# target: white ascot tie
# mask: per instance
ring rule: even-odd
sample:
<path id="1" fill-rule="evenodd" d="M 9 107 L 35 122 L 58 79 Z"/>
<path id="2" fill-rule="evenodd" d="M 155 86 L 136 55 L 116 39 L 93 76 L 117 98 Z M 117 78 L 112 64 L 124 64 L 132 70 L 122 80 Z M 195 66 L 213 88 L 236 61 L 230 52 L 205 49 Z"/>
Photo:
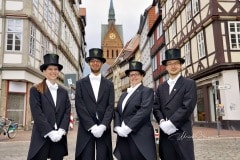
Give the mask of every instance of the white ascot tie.
<path id="1" fill-rule="evenodd" d="M 101 79 L 101 74 L 100 74 L 96 76 L 92 73 L 90 73 L 89 77 L 93 90 L 96 101 L 98 100 L 98 96 L 99 90 Z"/>
<path id="2" fill-rule="evenodd" d="M 58 84 L 56 82 L 54 85 L 50 84 L 49 87 L 50 90 L 57 90 L 58 88 Z"/>
<path id="3" fill-rule="evenodd" d="M 127 88 L 127 92 L 128 94 L 134 91 L 134 88 L 130 87 L 131 88 Z"/>
<path id="4" fill-rule="evenodd" d="M 170 94 L 176 82 L 176 80 L 171 80 L 170 78 L 167 82 L 169 85 L 169 94 Z"/>

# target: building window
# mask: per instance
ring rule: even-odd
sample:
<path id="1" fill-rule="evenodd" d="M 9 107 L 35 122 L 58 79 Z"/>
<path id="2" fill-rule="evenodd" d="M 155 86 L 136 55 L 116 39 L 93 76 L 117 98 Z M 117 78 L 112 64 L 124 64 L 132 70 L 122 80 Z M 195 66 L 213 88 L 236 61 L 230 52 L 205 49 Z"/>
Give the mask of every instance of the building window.
<path id="1" fill-rule="evenodd" d="M 44 0 L 44 8 L 43 6 L 44 10 L 44 18 L 46 22 L 48 18 L 48 6 L 49 0 Z"/>
<path id="2" fill-rule="evenodd" d="M 152 67 L 152 68 L 154 72 L 157 68 L 157 55 L 159 54 L 157 54 L 153 57 L 152 62 L 153 60 Z"/>
<path id="3" fill-rule="evenodd" d="M 165 18 L 166 14 L 165 11 L 165 7 L 167 6 L 163 6 L 162 9 L 162 18 Z"/>
<path id="4" fill-rule="evenodd" d="M 198 51 L 199 58 L 203 58 L 206 54 L 205 52 L 205 48 L 204 35 L 202 30 L 201 33 L 200 31 L 197 35 L 197 39 Z"/>
<path id="5" fill-rule="evenodd" d="M 166 30 L 165 33 L 165 41 L 167 45 L 169 42 L 169 37 L 168 30 Z"/>
<path id="6" fill-rule="evenodd" d="M 191 64 L 190 53 L 190 42 L 187 42 L 184 46 L 185 62 L 186 67 L 187 66 Z"/>
<path id="7" fill-rule="evenodd" d="M 162 21 L 161 21 L 158 26 L 157 29 L 157 39 L 159 39 L 162 35 L 163 34 Z"/>
<path id="8" fill-rule="evenodd" d="M 41 41 L 41 51 L 42 55 L 48 54 L 47 53 L 49 50 L 49 43 L 45 36 L 43 35 L 42 34 Z"/>
<path id="9" fill-rule="evenodd" d="M 239 50 L 240 48 L 240 22 L 234 21 L 236 22 L 228 22 L 229 37 L 230 41 L 230 45 L 231 49 L 235 50 Z"/>
<path id="10" fill-rule="evenodd" d="M 6 29 L 7 31 L 6 36 L 7 34 L 6 39 L 6 50 L 9 51 L 21 51 L 22 47 L 22 43 L 23 21 L 19 19 L 7 19 L 7 24 L 5 25 L 7 25 Z"/>
<path id="11" fill-rule="evenodd" d="M 173 1 L 171 0 L 166 1 L 168 2 L 168 6 L 170 10 L 173 6 Z"/>
<path id="12" fill-rule="evenodd" d="M 31 25 L 30 30 L 30 38 L 29 53 L 31 55 L 35 55 L 35 47 L 36 43 L 35 45 L 36 41 L 36 30 L 35 26 Z"/>
<path id="13" fill-rule="evenodd" d="M 187 3 L 186 10 L 186 15 L 187 19 L 186 19 L 188 23 L 192 18 L 192 12 L 191 5 L 191 1 Z"/>
<path id="14" fill-rule="evenodd" d="M 150 43 L 149 41 L 150 45 L 150 47 L 151 49 L 154 44 L 154 34 L 152 34 L 150 38 Z"/>
<path id="15" fill-rule="evenodd" d="M 54 30 L 56 34 L 58 34 L 59 24 L 59 14 L 56 10 L 55 17 L 55 30 Z"/>
<path id="16" fill-rule="evenodd" d="M 38 7 L 38 2 L 39 4 L 38 0 L 33 0 L 33 4 L 37 9 Z"/>
<path id="17" fill-rule="evenodd" d="M 171 26 L 172 30 L 172 36 L 175 37 L 177 33 L 177 29 L 176 24 L 177 26 L 176 21 L 176 19 L 172 24 L 172 28 Z"/>
<path id="18" fill-rule="evenodd" d="M 161 61 L 165 60 L 165 50 L 167 49 L 163 48 L 160 50 L 160 62 L 163 62 Z M 162 63 L 160 63 L 161 64 L 162 66 Z"/>
<path id="19" fill-rule="evenodd" d="M 199 11 L 199 4 L 198 0 L 192 0 L 192 11 L 194 17 Z"/>
<path id="20" fill-rule="evenodd" d="M 107 58 L 109 58 L 109 50 L 107 50 Z"/>
<path id="21" fill-rule="evenodd" d="M 49 25 L 51 26 L 52 21 L 53 7 L 52 3 L 48 0 L 44 0 L 44 18 L 45 20 L 48 24 Z"/>

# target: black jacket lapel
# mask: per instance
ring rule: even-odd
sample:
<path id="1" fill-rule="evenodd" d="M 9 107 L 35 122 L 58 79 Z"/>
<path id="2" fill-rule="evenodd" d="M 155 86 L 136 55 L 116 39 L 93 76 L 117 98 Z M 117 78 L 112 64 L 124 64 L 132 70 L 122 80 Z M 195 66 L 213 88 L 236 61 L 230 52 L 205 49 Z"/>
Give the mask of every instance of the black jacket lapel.
<path id="1" fill-rule="evenodd" d="M 84 83 L 85 85 L 84 86 L 86 87 L 85 91 L 88 92 L 88 93 L 94 102 L 95 101 L 96 101 L 93 90 L 89 77 L 89 74 L 88 76 L 85 80 Z"/>

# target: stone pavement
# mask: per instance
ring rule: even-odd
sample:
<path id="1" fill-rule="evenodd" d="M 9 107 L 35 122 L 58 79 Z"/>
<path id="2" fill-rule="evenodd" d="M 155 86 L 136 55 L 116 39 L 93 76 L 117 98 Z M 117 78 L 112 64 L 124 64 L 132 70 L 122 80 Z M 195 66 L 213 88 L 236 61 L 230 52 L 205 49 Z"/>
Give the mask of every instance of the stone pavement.
<path id="1" fill-rule="evenodd" d="M 195 152 L 196 160 L 239 160 L 240 156 L 239 152 L 240 150 L 240 131 L 220 130 L 219 135 L 217 129 L 209 128 L 197 127 L 193 127 L 193 135 L 195 148 Z M 17 135 L 14 139 L 10 139 L 0 134 L 0 160 L 26 160 L 31 134 L 31 131 L 23 131 L 19 130 Z M 74 160 L 75 147 L 77 131 L 77 125 L 73 130 L 69 131 L 68 136 L 69 156 L 65 157 L 64 160 Z M 113 147 L 115 146 L 116 136 L 117 135 L 113 134 Z"/>

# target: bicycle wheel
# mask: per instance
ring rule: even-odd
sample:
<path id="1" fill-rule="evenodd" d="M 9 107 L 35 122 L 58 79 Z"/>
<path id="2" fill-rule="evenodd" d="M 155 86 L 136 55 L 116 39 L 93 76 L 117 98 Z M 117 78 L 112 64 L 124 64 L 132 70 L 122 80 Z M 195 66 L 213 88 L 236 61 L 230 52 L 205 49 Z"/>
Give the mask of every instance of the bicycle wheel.
<path id="1" fill-rule="evenodd" d="M 17 134 L 18 129 L 17 131 L 18 128 L 18 124 L 16 122 L 15 124 L 11 124 L 8 128 L 7 135 L 10 139 L 13 139 Z"/>

